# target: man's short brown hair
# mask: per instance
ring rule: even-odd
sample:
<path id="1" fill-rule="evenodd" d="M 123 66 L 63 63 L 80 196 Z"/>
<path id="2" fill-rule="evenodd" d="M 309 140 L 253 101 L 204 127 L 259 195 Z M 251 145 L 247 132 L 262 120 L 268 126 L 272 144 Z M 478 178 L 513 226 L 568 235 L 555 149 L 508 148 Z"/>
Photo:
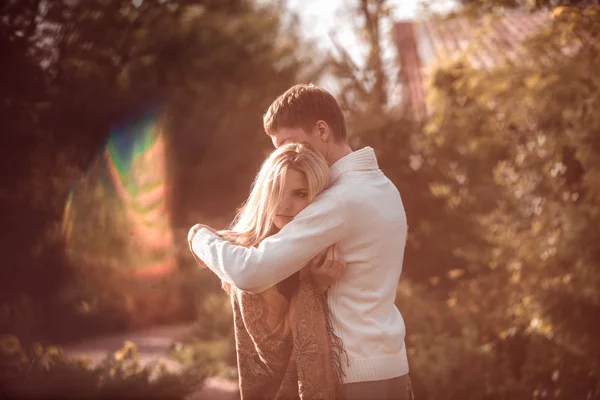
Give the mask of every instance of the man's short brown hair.
<path id="1" fill-rule="evenodd" d="M 325 90 L 311 84 L 299 84 L 290 88 L 276 99 L 267 110 L 263 118 L 264 128 L 267 134 L 271 135 L 280 128 L 295 128 L 299 127 L 310 133 L 314 128 L 317 121 L 321 120 L 327 123 L 332 132 L 333 137 L 336 142 L 346 140 L 346 125 L 344 116 L 338 103 L 332 94 Z"/>

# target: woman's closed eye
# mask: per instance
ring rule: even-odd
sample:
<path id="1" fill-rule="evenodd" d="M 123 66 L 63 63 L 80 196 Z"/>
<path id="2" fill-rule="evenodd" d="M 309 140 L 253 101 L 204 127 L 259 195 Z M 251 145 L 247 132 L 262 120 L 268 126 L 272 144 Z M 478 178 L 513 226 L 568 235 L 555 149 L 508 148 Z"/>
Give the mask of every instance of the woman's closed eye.
<path id="1" fill-rule="evenodd" d="M 294 195 L 301 198 L 304 198 L 308 196 L 308 192 L 305 190 L 296 190 L 298 191 L 294 191 Z"/>

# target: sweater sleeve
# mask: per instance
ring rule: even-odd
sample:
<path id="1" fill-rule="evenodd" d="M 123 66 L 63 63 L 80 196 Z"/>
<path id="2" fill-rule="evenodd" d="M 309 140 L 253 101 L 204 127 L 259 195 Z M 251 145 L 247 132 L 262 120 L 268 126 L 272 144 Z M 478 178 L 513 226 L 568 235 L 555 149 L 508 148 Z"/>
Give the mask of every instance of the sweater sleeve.
<path id="1" fill-rule="evenodd" d="M 340 240 L 345 231 L 347 222 L 344 201 L 333 195 L 321 194 L 278 233 L 263 240 L 258 247 L 248 248 L 231 244 L 204 228 L 198 231 L 192 241 L 192 251 L 198 257 L 222 280 L 242 290 L 259 293 L 278 283 L 298 271 L 318 254 Z"/>

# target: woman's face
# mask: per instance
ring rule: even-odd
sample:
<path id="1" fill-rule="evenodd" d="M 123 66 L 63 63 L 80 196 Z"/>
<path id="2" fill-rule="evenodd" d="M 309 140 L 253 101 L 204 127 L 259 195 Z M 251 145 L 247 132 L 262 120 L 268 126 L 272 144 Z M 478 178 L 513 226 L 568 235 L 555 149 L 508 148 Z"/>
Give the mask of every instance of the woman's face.
<path id="1" fill-rule="evenodd" d="M 283 182 L 283 196 L 275 211 L 275 215 L 273 219 L 273 224 L 279 229 L 281 229 L 288 223 L 302 210 L 309 204 L 308 195 L 308 184 L 307 179 L 304 173 L 291 168 L 287 170 L 285 182 Z"/>

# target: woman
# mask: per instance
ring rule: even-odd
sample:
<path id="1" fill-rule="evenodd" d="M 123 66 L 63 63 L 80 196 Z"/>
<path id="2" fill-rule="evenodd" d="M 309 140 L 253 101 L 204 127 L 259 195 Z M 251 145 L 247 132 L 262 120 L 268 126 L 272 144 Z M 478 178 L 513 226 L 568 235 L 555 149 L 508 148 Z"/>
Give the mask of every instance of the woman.
<path id="1" fill-rule="evenodd" d="M 319 268 L 317 260 L 313 260 L 308 266 L 292 276 L 259 294 L 244 292 L 223 282 L 223 287 L 230 295 L 233 308 L 241 399 L 341 399 L 341 358 L 343 351 L 343 344 L 332 332 L 325 295 L 326 288 L 341 275 L 342 269 L 324 271 Z M 250 196 L 238 213 L 230 230 L 217 232 L 224 238 L 238 245 L 247 246 L 258 246 L 261 241 L 281 229 L 290 221 L 330 184 L 328 164 L 320 154 L 304 144 L 289 144 L 276 149 L 263 164 L 253 184 Z M 326 251 L 340 252 L 336 245 Z"/>

